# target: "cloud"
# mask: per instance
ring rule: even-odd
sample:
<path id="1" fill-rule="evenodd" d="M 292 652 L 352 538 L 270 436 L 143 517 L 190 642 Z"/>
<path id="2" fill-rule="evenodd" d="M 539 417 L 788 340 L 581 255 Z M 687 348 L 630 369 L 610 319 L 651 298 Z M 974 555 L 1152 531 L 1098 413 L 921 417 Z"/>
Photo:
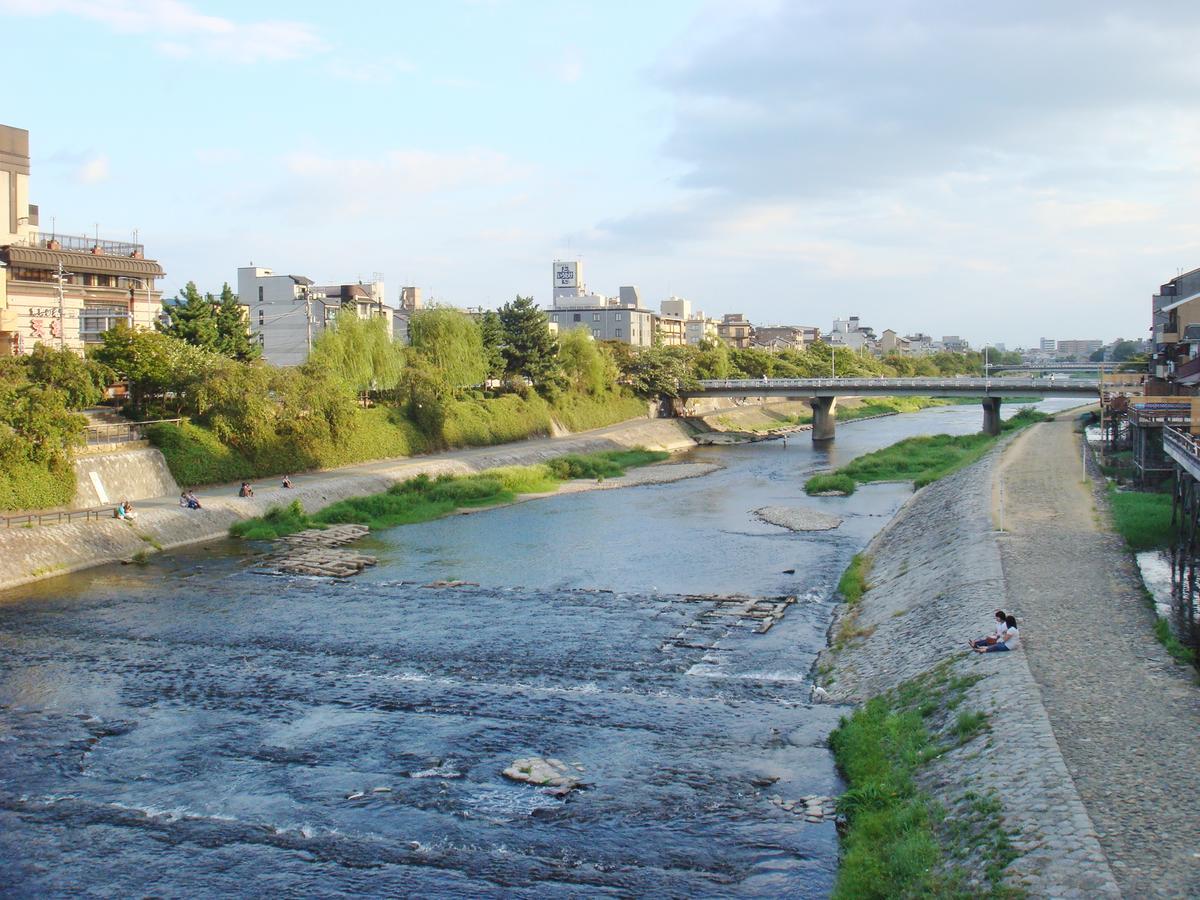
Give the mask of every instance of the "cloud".
<path id="1" fill-rule="evenodd" d="M 63 14 L 99 23 L 118 33 L 146 36 L 161 54 L 174 58 L 214 56 L 238 62 L 281 61 L 305 57 L 322 50 L 324 45 L 313 27 L 305 23 L 285 20 L 267 20 L 243 22 L 202 13 L 180 0 L 0 0 L 0 13 L 31 16 Z"/>
<path id="2" fill-rule="evenodd" d="M 533 170 L 503 154 L 484 149 L 440 153 L 416 149 L 397 149 L 371 157 L 340 157 L 308 152 L 293 153 L 282 160 L 285 177 L 265 198 L 267 204 L 282 203 L 292 206 L 332 209 L 341 215 L 404 214 L 405 204 L 420 198 L 436 203 L 456 193 L 473 192 L 479 197 L 525 180 Z"/>
<path id="3" fill-rule="evenodd" d="M 93 184 L 109 180 L 109 161 L 107 156 L 101 155 L 87 160 L 80 165 L 76 172 L 77 180 L 85 184 Z"/>

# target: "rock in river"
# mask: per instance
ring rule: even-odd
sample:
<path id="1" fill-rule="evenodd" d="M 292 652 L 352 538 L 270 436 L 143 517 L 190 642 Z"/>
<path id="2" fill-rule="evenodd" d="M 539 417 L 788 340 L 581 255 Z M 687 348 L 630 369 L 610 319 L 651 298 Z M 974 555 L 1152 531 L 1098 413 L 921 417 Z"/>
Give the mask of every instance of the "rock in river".
<path id="1" fill-rule="evenodd" d="M 811 509 L 791 507 L 769 506 L 755 510 L 756 516 L 762 521 L 794 531 L 822 531 L 835 529 L 841 525 L 843 520 L 839 517 Z"/>
<path id="2" fill-rule="evenodd" d="M 557 793 L 565 793 L 583 785 L 582 779 L 571 771 L 565 763 L 558 759 L 550 758 L 529 757 L 515 760 L 502 774 L 511 779 L 536 785 L 558 789 Z"/>

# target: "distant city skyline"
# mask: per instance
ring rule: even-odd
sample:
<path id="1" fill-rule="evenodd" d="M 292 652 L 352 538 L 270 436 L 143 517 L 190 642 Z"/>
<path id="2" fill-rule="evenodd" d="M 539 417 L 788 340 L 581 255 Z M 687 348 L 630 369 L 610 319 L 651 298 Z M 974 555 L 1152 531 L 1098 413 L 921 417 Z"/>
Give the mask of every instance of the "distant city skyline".
<path id="1" fill-rule="evenodd" d="M 31 133 L 32 193 L 45 229 L 140 241 L 168 272 L 163 288 L 172 295 L 188 280 L 214 291 L 251 263 L 335 283 L 384 273 L 395 304 L 400 285 L 419 285 L 427 296 L 463 306 L 496 306 L 520 292 L 551 306 L 550 260 L 583 258 L 590 289 L 609 294 L 635 283 L 649 307 L 674 294 L 711 314 L 742 312 L 755 323 L 827 326 L 855 314 L 877 330 L 961 335 L 973 345 L 1037 346 L 1039 339 L 1139 339 L 1148 336 L 1151 294 L 1175 274 L 1200 266 L 1200 236 L 1191 214 L 1198 192 L 1200 73 L 1182 54 L 1200 32 L 1200 10 L 1188 4 L 1068 3 L 969 8 L 946 2 L 756 2 L 568 3 L 463 0 L 419 7 L 135 0 L 0 0 L 12 79 L 1 120 Z"/>

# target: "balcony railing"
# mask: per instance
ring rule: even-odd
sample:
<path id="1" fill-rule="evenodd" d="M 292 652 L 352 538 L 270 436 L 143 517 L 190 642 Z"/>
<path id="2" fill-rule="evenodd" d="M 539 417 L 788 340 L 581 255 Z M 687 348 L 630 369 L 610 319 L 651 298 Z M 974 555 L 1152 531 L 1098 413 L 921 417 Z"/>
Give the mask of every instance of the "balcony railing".
<path id="1" fill-rule="evenodd" d="M 144 245 L 138 243 L 100 239 L 85 235 L 67 235 L 43 232 L 33 232 L 30 237 L 17 244 L 40 249 L 57 249 L 93 253 L 97 249 L 106 255 L 131 257 L 135 256 L 144 257 Z"/>
<path id="2" fill-rule="evenodd" d="M 1130 424 L 1140 427 L 1190 426 L 1192 423 L 1191 408 L 1190 404 L 1155 404 L 1151 407 L 1142 407 L 1134 406 L 1129 409 L 1128 416 Z"/>

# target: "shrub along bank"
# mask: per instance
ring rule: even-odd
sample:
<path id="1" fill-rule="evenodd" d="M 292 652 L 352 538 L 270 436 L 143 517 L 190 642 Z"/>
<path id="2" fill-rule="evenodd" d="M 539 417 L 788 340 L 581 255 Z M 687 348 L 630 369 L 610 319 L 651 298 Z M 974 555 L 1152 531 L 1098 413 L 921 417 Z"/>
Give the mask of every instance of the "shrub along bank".
<path id="1" fill-rule="evenodd" d="M 849 495 L 857 484 L 888 481 L 911 481 L 919 488 L 951 474 L 981 458 L 995 444 L 995 437 L 982 433 L 971 435 L 936 435 L 908 438 L 882 449 L 859 457 L 832 473 L 813 476 L 805 483 L 808 494 L 816 494 L 838 489 Z M 1051 418 L 1046 414 L 1027 407 L 1002 423 L 1002 432 L 1009 432 Z"/>
<path id="2" fill-rule="evenodd" d="M 286 507 L 274 507 L 263 516 L 236 523 L 230 529 L 232 536 L 253 540 L 269 540 L 308 528 L 335 524 L 360 523 L 378 529 L 426 521 L 447 515 L 461 508 L 479 508 L 511 502 L 519 495 L 553 491 L 562 483 L 571 479 L 619 477 L 629 468 L 661 461 L 669 457 L 664 451 L 633 450 L 564 455 L 539 465 L 496 468 L 468 476 L 443 475 L 433 480 L 424 474 L 395 485 L 384 493 L 345 499 L 309 516 L 298 501 Z"/>
<path id="3" fill-rule="evenodd" d="M 969 806 L 949 822 L 944 811 L 919 785 L 921 769 L 933 759 L 960 746 L 990 727 L 986 713 L 960 710 L 965 693 L 981 676 L 953 676 L 947 662 L 883 695 L 876 697 L 844 719 L 829 738 L 835 759 L 849 786 L 838 802 L 838 812 L 846 817 L 842 860 L 833 896 L 839 900 L 903 897 L 1008 897 L 1014 894 L 1002 884 L 1003 869 L 1017 856 L 996 815 L 1000 806 L 994 790 L 969 798 Z"/>

